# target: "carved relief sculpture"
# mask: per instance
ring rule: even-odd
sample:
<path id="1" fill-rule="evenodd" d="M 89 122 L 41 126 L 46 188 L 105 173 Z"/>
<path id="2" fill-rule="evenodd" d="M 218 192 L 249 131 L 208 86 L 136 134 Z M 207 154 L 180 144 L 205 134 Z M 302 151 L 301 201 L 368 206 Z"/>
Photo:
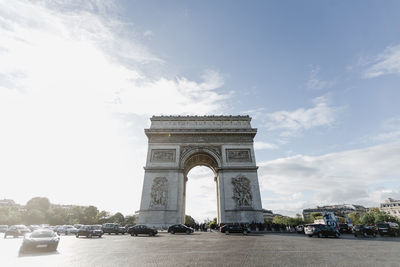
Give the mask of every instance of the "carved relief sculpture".
<path id="1" fill-rule="evenodd" d="M 226 152 L 227 156 L 227 160 L 231 162 L 251 162 L 250 150 L 246 149 L 227 149 Z"/>
<path id="2" fill-rule="evenodd" d="M 152 150 L 151 161 L 154 162 L 171 162 L 175 161 L 175 150 L 163 149 L 160 149 L 156 150 Z"/>
<path id="3" fill-rule="evenodd" d="M 233 178 L 232 177 L 233 191 L 233 199 L 235 200 L 237 208 L 238 207 L 251 207 L 252 205 L 252 201 L 253 199 L 250 184 L 250 180 L 244 176 L 243 175 L 239 175 Z"/>
<path id="4" fill-rule="evenodd" d="M 168 179 L 165 177 L 158 177 L 154 179 L 151 191 L 151 199 L 150 208 L 158 208 L 156 207 L 164 208 L 167 206 L 168 194 Z"/>

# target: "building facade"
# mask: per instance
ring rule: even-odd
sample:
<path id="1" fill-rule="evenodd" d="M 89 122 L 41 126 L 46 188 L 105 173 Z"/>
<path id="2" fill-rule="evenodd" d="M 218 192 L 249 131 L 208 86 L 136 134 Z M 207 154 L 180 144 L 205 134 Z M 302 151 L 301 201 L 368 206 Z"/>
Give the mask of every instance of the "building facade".
<path id="1" fill-rule="evenodd" d="M 388 198 L 385 202 L 380 204 L 380 210 L 385 212 L 390 215 L 394 217 L 400 218 L 400 200 L 395 200 L 391 198 Z"/>
<path id="2" fill-rule="evenodd" d="M 360 205 L 348 204 L 343 204 L 341 205 L 337 205 L 317 206 L 316 208 L 304 209 L 302 215 L 303 213 L 303 218 L 304 218 L 308 217 L 311 213 L 319 212 L 317 213 L 326 212 L 334 212 L 334 214 L 338 216 L 343 215 L 347 215 L 350 213 L 363 213 L 368 211 L 368 209 Z"/>

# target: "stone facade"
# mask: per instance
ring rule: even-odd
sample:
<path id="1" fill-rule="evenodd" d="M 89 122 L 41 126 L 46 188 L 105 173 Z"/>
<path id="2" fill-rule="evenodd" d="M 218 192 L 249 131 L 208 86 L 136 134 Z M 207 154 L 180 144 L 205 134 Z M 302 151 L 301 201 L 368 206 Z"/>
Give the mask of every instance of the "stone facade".
<path id="1" fill-rule="evenodd" d="M 385 202 L 380 204 L 380 210 L 385 212 L 390 215 L 395 217 L 400 218 L 400 200 L 396 200 L 391 198 L 388 198 Z"/>
<path id="2" fill-rule="evenodd" d="M 149 141 L 139 218 L 139 223 L 157 227 L 163 227 L 183 222 L 185 213 L 186 189 L 187 174 L 195 166 L 202 165 L 210 168 L 214 171 L 217 191 L 218 222 L 223 223 L 246 222 L 263 222 L 263 217 L 257 171 L 253 145 L 253 140 L 257 130 L 251 127 L 250 116 L 154 116 L 151 119 L 151 125 L 149 129 L 144 129 Z"/>
<path id="3" fill-rule="evenodd" d="M 356 213 L 360 214 L 365 212 L 369 210 L 363 206 L 359 205 L 349 204 L 342 204 L 340 205 L 316 206 L 318 207 L 315 208 L 303 209 L 303 218 L 304 218 L 308 217 L 311 213 L 316 212 L 320 212 L 318 213 L 325 212 L 334 212 L 335 215 L 347 215 L 351 213 Z"/>

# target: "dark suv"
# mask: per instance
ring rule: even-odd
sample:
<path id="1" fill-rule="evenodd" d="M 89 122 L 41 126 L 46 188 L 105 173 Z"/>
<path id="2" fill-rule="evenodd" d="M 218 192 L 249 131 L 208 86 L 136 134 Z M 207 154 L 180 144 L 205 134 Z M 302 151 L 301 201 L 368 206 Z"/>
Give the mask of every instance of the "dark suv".
<path id="1" fill-rule="evenodd" d="M 168 233 L 174 234 L 177 233 L 183 233 L 190 234 L 194 232 L 193 228 L 187 227 L 186 225 L 180 224 L 176 224 L 178 225 L 173 225 L 168 228 Z"/>
<path id="2" fill-rule="evenodd" d="M 390 223 L 377 223 L 376 226 L 378 229 L 379 234 L 382 236 L 386 235 L 398 237 L 400 233 L 399 226 L 397 223 L 392 223 L 388 222 Z"/>
<path id="3" fill-rule="evenodd" d="M 311 225 L 306 225 L 304 229 L 306 235 L 307 235 L 310 237 L 314 236 L 314 235 L 320 238 L 323 237 L 327 237 L 332 236 L 338 238 L 340 237 L 340 233 L 337 228 L 336 228 L 332 226 L 320 224 L 309 224 Z"/>
<path id="4" fill-rule="evenodd" d="M 352 228 L 347 224 L 339 224 L 339 231 L 341 234 L 346 233 L 352 233 Z"/>
<path id="5" fill-rule="evenodd" d="M 119 224 L 115 223 L 105 223 L 107 224 L 103 224 L 102 229 L 104 233 L 108 233 L 109 234 L 113 233 L 117 235 L 121 233 L 121 234 L 125 234 L 126 233 L 126 229 L 125 228 L 120 226 Z"/>
<path id="6" fill-rule="evenodd" d="M 139 234 L 145 234 L 151 236 L 155 236 L 158 232 L 157 230 L 149 227 L 145 225 L 135 225 L 137 226 L 130 227 L 127 232 L 132 236 L 136 236 Z"/>
<path id="7" fill-rule="evenodd" d="M 243 235 L 247 235 L 249 232 L 248 228 L 237 224 L 229 224 L 222 226 L 220 229 L 221 232 L 226 234 L 229 235 L 231 233 L 242 233 Z"/>
<path id="8" fill-rule="evenodd" d="M 101 225 L 84 225 L 79 228 L 77 234 L 76 232 L 76 237 L 79 238 L 79 236 L 85 236 L 91 238 L 94 236 L 102 237 L 103 234 L 102 227 Z"/>
<path id="9" fill-rule="evenodd" d="M 371 236 L 376 237 L 378 231 L 376 230 L 375 226 L 357 225 L 356 224 L 353 228 L 353 232 L 355 237 L 360 236 L 365 236 L 363 237 Z"/>

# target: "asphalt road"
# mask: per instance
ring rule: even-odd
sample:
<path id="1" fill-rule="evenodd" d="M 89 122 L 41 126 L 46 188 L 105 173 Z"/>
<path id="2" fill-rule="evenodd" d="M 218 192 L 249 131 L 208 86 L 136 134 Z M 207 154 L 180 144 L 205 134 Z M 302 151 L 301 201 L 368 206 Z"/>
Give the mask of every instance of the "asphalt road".
<path id="1" fill-rule="evenodd" d="M 25 254 L 20 255 L 18 251 L 23 238 L 10 238 L 4 239 L 0 233 L 0 266 L 38 266 L 42 267 L 47 266 L 151 266 L 400 266 L 400 238 L 383 237 L 371 238 L 355 238 L 350 235 L 342 235 L 341 239 L 329 238 L 310 238 L 304 235 L 283 233 L 269 233 L 261 235 L 226 235 L 216 232 L 211 233 L 195 233 L 190 235 L 180 234 L 171 235 L 166 233 L 161 233 L 155 237 L 142 236 L 134 237 L 127 235 L 122 236 L 105 235 L 101 238 L 77 238 L 73 236 L 62 236 L 57 251 Z"/>

